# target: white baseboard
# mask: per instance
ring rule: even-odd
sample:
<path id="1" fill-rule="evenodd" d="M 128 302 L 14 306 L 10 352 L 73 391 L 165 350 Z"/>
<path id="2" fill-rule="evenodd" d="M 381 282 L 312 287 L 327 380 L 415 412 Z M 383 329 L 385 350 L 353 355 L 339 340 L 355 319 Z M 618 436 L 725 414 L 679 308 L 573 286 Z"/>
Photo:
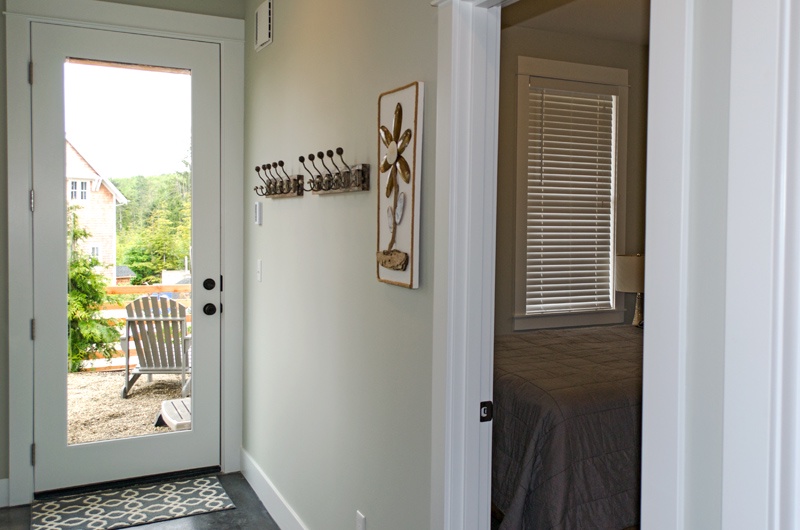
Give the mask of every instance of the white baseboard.
<path id="1" fill-rule="evenodd" d="M 250 455 L 242 448 L 242 473 L 261 501 L 271 516 L 282 530 L 309 530 L 283 497 L 265 473 Z"/>
<path id="2" fill-rule="evenodd" d="M 0 479 L 0 508 L 4 508 L 9 506 L 9 479 Z"/>

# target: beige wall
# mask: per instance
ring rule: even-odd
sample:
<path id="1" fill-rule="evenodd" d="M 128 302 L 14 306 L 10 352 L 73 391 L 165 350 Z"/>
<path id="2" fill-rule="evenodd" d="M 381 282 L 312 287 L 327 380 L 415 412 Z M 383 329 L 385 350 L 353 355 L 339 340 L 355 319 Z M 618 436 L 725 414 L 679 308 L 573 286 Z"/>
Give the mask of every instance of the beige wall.
<path id="1" fill-rule="evenodd" d="M 436 74 L 436 10 L 426 2 L 398 2 L 390 0 L 297 0 L 275 3 L 275 42 L 258 53 L 246 46 L 245 168 L 283 158 L 294 173 L 301 170 L 297 156 L 343 146 L 348 163 L 372 164 L 372 190 L 368 193 L 280 200 L 258 199 L 252 191 L 245 192 L 244 205 L 249 213 L 255 200 L 263 200 L 264 222 L 260 228 L 248 220 L 245 227 L 245 377 L 244 446 L 309 528 L 353 529 L 356 509 L 366 516 L 368 528 L 405 530 L 429 527 L 430 505 L 434 182 Z M 416 80 L 426 82 L 422 185 L 421 288 L 414 291 L 379 283 L 375 278 L 377 175 L 377 104 L 380 93 Z M 247 43 L 252 42 L 252 13 L 261 0 L 247 0 Z M 256 282 L 256 259 L 263 259 L 264 282 Z M 246 172 L 248 190 L 257 183 L 253 169 Z"/>
<path id="2" fill-rule="evenodd" d="M 627 253 L 644 252 L 644 218 L 647 95 L 647 69 L 648 47 L 639 45 L 517 27 L 510 27 L 501 32 L 501 55 L 499 123 L 497 235 L 495 317 L 495 332 L 500 335 L 513 332 L 514 298 L 516 154 L 516 85 L 517 57 L 524 56 L 628 69 L 629 74 L 629 110 L 626 195 L 625 203 L 627 216 L 626 234 L 622 250 Z"/>
<path id="3" fill-rule="evenodd" d="M 8 253 L 7 191 L 6 134 L 7 129 L 6 116 L 6 42 L 5 19 L 0 25 L 0 210 L 0 338 L 0 402 L 0 480 L 8 478 L 8 407 L 9 403 L 8 384 Z M 244 18 L 244 0 L 105 0 L 120 3 L 167 9 L 233 18 Z M 0 0 L 0 10 L 4 11 L 6 4 L 5 0 Z"/>
<path id="4" fill-rule="evenodd" d="M 244 7 L 244 0 L 101 0 L 115 3 L 165 9 L 193 13 L 231 18 L 243 19 L 245 14 Z"/>

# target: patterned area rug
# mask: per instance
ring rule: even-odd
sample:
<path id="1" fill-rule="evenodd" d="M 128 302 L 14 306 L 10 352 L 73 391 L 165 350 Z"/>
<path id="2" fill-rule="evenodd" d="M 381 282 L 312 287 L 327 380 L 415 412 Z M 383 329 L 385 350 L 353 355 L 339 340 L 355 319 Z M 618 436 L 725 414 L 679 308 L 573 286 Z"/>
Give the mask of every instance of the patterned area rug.
<path id="1" fill-rule="evenodd" d="M 193 515 L 236 508 L 215 476 L 211 476 L 132 487 L 120 490 L 111 490 L 33 502 L 31 530 L 107 530 L 124 528 Z"/>

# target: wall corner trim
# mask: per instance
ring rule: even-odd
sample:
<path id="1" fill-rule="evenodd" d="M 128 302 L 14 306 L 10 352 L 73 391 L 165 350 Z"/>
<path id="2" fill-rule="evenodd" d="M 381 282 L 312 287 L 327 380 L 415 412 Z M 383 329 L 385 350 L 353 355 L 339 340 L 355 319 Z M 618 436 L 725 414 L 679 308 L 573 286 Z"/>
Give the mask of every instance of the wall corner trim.
<path id="1" fill-rule="evenodd" d="M 5 508 L 9 506 L 9 479 L 0 479 L 0 508 Z"/>
<path id="2" fill-rule="evenodd" d="M 242 473 L 257 495 L 271 516 L 282 530 L 308 530 L 308 528 L 302 521 L 258 464 L 246 450 L 242 449 L 241 454 L 241 465 Z"/>

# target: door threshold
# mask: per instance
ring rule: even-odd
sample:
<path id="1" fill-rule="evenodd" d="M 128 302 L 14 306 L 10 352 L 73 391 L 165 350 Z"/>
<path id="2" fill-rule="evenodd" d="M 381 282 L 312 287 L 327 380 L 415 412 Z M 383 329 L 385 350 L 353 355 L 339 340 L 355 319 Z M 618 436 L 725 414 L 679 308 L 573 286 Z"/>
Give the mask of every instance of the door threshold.
<path id="1" fill-rule="evenodd" d="M 122 489 L 130 487 L 150 484 L 219 473 L 222 468 L 219 466 L 212 466 L 208 467 L 200 468 L 146 476 L 122 480 L 99 483 L 34 493 L 34 500 L 46 500 L 71 495 L 78 495 L 91 493 L 106 490 Z"/>

